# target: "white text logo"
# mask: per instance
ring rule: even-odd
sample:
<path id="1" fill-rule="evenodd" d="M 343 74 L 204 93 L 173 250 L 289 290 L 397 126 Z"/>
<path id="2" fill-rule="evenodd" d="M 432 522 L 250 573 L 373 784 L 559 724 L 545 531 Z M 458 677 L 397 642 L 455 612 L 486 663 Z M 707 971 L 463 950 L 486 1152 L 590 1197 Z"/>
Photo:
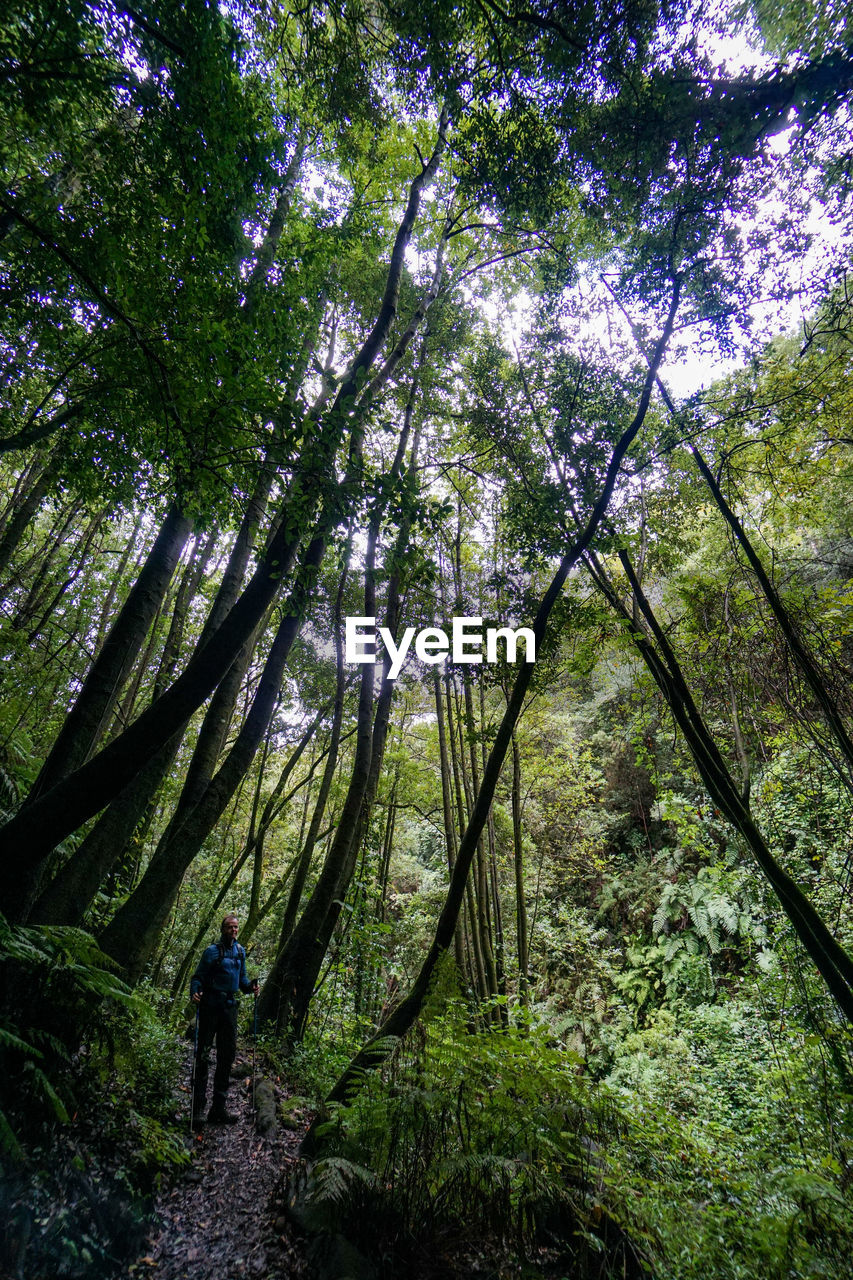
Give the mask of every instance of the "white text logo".
<path id="1" fill-rule="evenodd" d="M 516 663 L 519 640 L 524 642 L 525 662 L 535 662 L 535 636 L 530 628 L 522 627 L 514 630 L 508 627 L 487 628 L 484 637 L 482 629 L 483 617 L 453 617 L 450 638 L 442 627 L 429 627 L 417 632 L 414 627 L 406 627 L 398 643 L 389 629 L 382 626 L 377 628 L 375 617 L 350 616 L 345 619 L 345 659 L 347 663 L 374 663 L 377 659 L 377 635 L 391 660 L 388 677 L 396 680 L 414 643 L 414 652 L 418 659 L 429 664 L 441 663 L 451 656 L 453 662 L 475 664 L 484 661 L 483 644 L 485 638 L 485 662 L 498 663 L 498 640 L 505 642 L 507 663 Z"/>

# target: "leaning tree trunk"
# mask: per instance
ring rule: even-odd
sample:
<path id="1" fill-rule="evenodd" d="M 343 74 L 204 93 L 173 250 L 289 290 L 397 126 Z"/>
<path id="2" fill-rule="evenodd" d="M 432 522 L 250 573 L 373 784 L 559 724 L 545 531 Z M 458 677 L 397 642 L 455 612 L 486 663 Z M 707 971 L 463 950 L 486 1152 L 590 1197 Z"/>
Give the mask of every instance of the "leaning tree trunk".
<path id="1" fill-rule="evenodd" d="M 442 801 L 448 871 L 452 875 L 457 855 L 457 833 L 453 811 L 453 799 L 451 791 L 450 768 L 448 760 L 447 738 L 441 691 L 441 681 L 437 666 L 433 670 L 434 694 L 438 732 Z M 466 974 L 461 923 L 458 922 L 454 932 L 454 951 L 457 969 L 461 977 Z"/>
<path id="2" fill-rule="evenodd" d="M 362 836 L 376 792 L 386 742 L 395 682 L 388 677 L 389 660 L 386 654 L 384 679 L 373 715 L 374 664 L 363 665 L 357 722 L 356 748 L 349 785 L 339 825 L 316 885 L 298 922 L 286 938 L 278 954 L 257 1013 L 262 1020 L 275 1020 L 276 1029 L 292 1037 L 302 1034 L 316 982 L 353 875 Z M 364 616 L 375 616 L 375 560 L 381 525 L 390 494 L 375 503 L 369 524 L 364 575 Z M 410 389 L 395 456 L 390 472 L 392 479 L 399 479 L 412 427 L 424 349 Z M 400 605 L 400 575 L 394 571 L 389 578 L 384 625 L 396 634 Z M 394 559 L 398 558 L 407 545 L 411 522 L 403 520 L 395 542 Z M 421 436 L 415 430 L 408 476 L 413 476 Z"/>
<path id="3" fill-rule="evenodd" d="M 745 839 L 759 867 L 774 890 L 799 939 L 818 970 L 846 1020 L 853 1024 L 853 960 L 833 936 L 805 894 L 773 857 L 695 703 L 671 646 L 643 592 L 627 554 L 620 551 L 620 559 L 627 575 L 634 597 L 656 643 L 655 647 L 621 602 L 594 559 L 589 560 L 594 581 L 624 622 L 634 644 L 662 692 L 685 739 L 711 798 Z"/>
<path id="4" fill-rule="evenodd" d="M 354 865 L 353 847 L 369 775 L 373 728 L 374 664 L 367 663 L 362 666 L 357 722 L 356 746 L 349 786 L 336 832 L 317 882 L 299 920 L 276 959 L 258 1005 L 258 1016 L 261 1021 L 274 1020 L 277 1030 L 301 1025 L 327 948 L 321 934 L 331 903 L 340 892 L 344 892 Z M 369 611 L 374 605 L 372 572 L 367 571 L 365 582 L 365 616 L 373 616 Z M 369 563 L 372 548 L 369 543 L 367 557 Z"/>
<path id="5" fill-rule="evenodd" d="M 176 757 L 189 722 L 185 722 L 141 769 L 108 807 L 80 845 L 41 892 L 28 916 L 36 923 L 79 924 L 89 909 L 105 877 L 122 857 L 134 833 L 146 828 L 153 812 L 155 797 Z M 208 636 L 218 628 L 236 601 L 265 511 L 272 483 L 272 469 L 265 465 L 248 503 L 212 605 L 195 650 L 199 653 Z M 172 673 L 163 670 L 162 664 L 155 681 L 155 696 Z"/>
<path id="6" fill-rule="evenodd" d="M 310 787 L 317 764 L 328 753 L 324 750 L 310 765 L 303 779 L 282 797 L 285 785 L 320 724 L 324 720 L 330 708 L 328 704 L 318 712 L 302 737 L 296 750 L 291 754 L 274 788 L 265 805 L 257 827 L 251 827 L 246 844 L 248 852 L 254 854 L 249 910 L 241 927 L 241 937 L 244 942 L 254 934 L 265 915 L 272 905 L 268 896 L 266 903 L 261 904 L 261 893 L 265 863 L 265 847 L 267 835 L 272 824 L 300 788 L 305 785 L 306 791 L 300 835 L 300 845 L 304 830 L 305 816 L 310 796 Z M 298 853 L 292 860 L 283 883 L 279 881 L 278 894 L 282 893 L 286 883 L 296 871 L 300 858 Z"/>
<path id="7" fill-rule="evenodd" d="M 519 986 L 522 1003 L 527 1004 L 529 1000 L 528 924 L 524 881 L 520 752 L 518 746 L 517 735 L 513 733 L 511 743 L 512 747 L 513 769 L 511 798 L 512 808 L 513 843 L 516 902 L 516 944 L 519 973 Z"/>
<path id="8" fill-rule="evenodd" d="M 113 804 L 109 806 L 91 831 L 36 898 L 28 917 L 30 923 L 79 925 L 90 908 L 106 877 L 125 855 L 130 837 L 136 834 L 138 844 L 144 837 L 139 830 L 141 820 L 150 806 L 150 798 L 156 791 L 177 753 L 180 739 L 177 734 L 145 767 Z M 199 587 L 212 551 L 212 535 L 185 571 L 176 601 L 174 613 L 154 684 L 155 690 L 174 673 L 186 612 Z"/>
<path id="9" fill-rule="evenodd" d="M 168 513 L 145 564 L 142 569 L 87 676 L 83 686 L 27 798 L 28 806 L 85 762 L 97 740 L 144 641 L 156 613 L 161 604 L 190 531 L 191 521 L 173 507 Z"/>
<path id="10" fill-rule="evenodd" d="M 742 524 L 726 500 L 715 476 L 695 445 L 690 445 L 690 451 L 720 511 L 745 555 L 774 616 L 787 646 L 814 697 L 846 763 L 845 784 L 853 789 L 853 744 L 838 708 L 811 653 L 801 637 Z"/>
<path id="11" fill-rule="evenodd" d="M 33 519 L 54 478 L 53 469 L 48 462 L 26 489 L 17 506 L 11 512 L 0 540 L 0 574 L 4 573 L 22 538 Z"/>
<path id="12" fill-rule="evenodd" d="M 11 619 L 12 628 L 20 632 L 29 628 L 52 588 L 53 577 L 58 569 L 59 558 L 66 539 L 84 508 L 82 500 L 78 499 L 62 509 L 49 534 L 45 545 L 19 573 L 23 578 L 27 571 L 37 563 L 37 568 L 24 598 L 17 606 Z"/>
<path id="13" fill-rule="evenodd" d="M 69 556 L 60 572 L 60 581 L 51 583 L 43 597 L 33 605 L 32 617 L 28 625 L 27 641 L 31 646 L 44 631 L 63 598 L 82 573 L 96 538 L 103 528 L 103 514 L 97 513 L 84 530 L 76 548 Z"/>
<path id="14" fill-rule="evenodd" d="M 463 785 L 461 774 L 460 757 L 455 726 L 458 718 L 457 712 L 455 682 L 451 672 L 446 670 L 445 677 L 446 706 L 451 765 L 456 802 L 458 830 L 460 835 L 466 830 L 471 814 L 471 806 Z M 481 946 L 481 938 L 471 876 L 465 886 L 465 909 L 468 925 L 466 937 L 471 958 L 470 969 L 473 989 L 480 999 L 485 999 L 488 991 L 485 966 Z"/>
<path id="15" fill-rule="evenodd" d="M 185 873 L 250 767 L 256 751 L 266 733 L 279 696 L 285 666 L 300 626 L 304 604 L 321 561 L 325 544 L 323 539 L 314 539 L 305 558 L 303 580 L 293 591 L 272 644 L 251 706 L 239 733 L 225 760 L 197 803 L 174 832 L 167 845 L 158 849 L 139 884 L 103 933 L 100 940 L 102 948 L 122 965 L 131 981 L 138 981 L 150 960 Z"/>
<path id="16" fill-rule="evenodd" d="M 261 1017 L 265 1019 L 277 1017 L 281 1002 L 281 980 L 276 959 L 283 952 L 295 925 L 308 874 L 323 821 L 332 784 L 337 767 L 344 708 L 345 678 L 341 632 L 341 606 L 348 573 L 351 536 L 348 540 L 333 613 L 336 659 L 336 684 L 333 714 L 327 758 L 309 826 L 300 850 L 293 881 L 282 919 L 275 963 L 265 985 Z"/>
<path id="17" fill-rule="evenodd" d="M 144 554 L 140 554 L 139 544 L 143 523 L 143 511 L 141 508 L 135 520 L 131 534 L 120 554 L 117 565 L 110 575 L 110 585 L 100 609 L 98 617 L 97 636 L 94 646 L 94 657 L 98 656 L 108 632 L 109 621 L 112 615 L 119 588 L 124 579 L 131 557 L 135 553 L 139 555 L 139 562 L 136 566 L 136 572 L 140 569 L 144 560 Z"/>

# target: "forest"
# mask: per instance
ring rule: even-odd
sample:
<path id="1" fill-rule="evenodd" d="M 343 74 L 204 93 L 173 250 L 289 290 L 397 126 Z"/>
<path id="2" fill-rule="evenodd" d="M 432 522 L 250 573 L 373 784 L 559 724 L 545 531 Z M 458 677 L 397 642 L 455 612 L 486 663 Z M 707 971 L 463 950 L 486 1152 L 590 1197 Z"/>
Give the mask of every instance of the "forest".
<path id="1" fill-rule="evenodd" d="M 853 39 L 842 0 L 299 0 L 7 0 L 0 30 L 0 584 L 0 1201 L 3 1280 L 316 1276 L 322 1280 L 544 1277 L 548 1280 L 845 1280 L 853 1271 Z M 206 1125 L 197 1098 L 209 1007 L 192 1003 L 191 976 L 234 914 L 246 956 L 228 1115 L 218 1075 Z"/>

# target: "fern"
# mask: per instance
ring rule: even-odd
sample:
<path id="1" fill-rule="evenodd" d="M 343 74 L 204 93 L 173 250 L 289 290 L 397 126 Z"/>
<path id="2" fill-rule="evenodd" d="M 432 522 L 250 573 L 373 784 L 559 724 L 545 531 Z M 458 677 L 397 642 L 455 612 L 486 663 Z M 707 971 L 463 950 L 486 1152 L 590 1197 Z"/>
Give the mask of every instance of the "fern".
<path id="1" fill-rule="evenodd" d="M 726 867 L 702 867 L 693 881 L 666 884 L 652 919 L 653 935 L 659 939 L 681 935 L 694 941 L 686 944 L 692 954 L 697 952 L 696 940 L 700 941 L 712 956 L 721 949 L 724 939 L 733 941 L 740 937 L 751 937 L 757 942 L 763 939 L 763 929 L 738 903 L 732 893 L 740 888 L 740 883 Z M 666 960 L 670 962 L 679 949 L 666 943 Z"/>
<path id="2" fill-rule="evenodd" d="M 16 809 L 20 802 L 20 793 L 16 781 L 6 768 L 0 765 L 0 810 L 5 815 L 11 814 Z"/>
<path id="3" fill-rule="evenodd" d="M 2 1110 L 0 1110 L 0 1151 L 16 1160 L 21 1159 L 23 1154 L 18 1138 Z"/>
<path id="4" fill-rule="evenodd" d="M 15 1049 L 24 1054 L 36 1057 L 42 1057 L 41 1052 L 27 1041 L 7 1028 L 0 1025 L 0 1048 L 6 1048 Z"/>
<path id="5" fill-rule="evenodd" d="M 316 1224 L 375 1250 L 378 1236 L 388 1244 L 405 1238 L 422 1246 L 441 1229 L 532 1248 L 546 1215 L 564 1223 L 568 1236 L 584 1218 L 584 1204 L 602 1175 L 592 1155 L 601 1134 L 611 1128 L 618 1114 L 608 1094 L 589 1092 L 576 1074 L 577 1056 L 558 1050 L 545 1032 L 531 1023 L 494 1032 L 469 1033 L 464 1008 L 458 1002 L 445 1017 L 436 1017 L 399 1045 L 393 1063 L 369 1078 L 351 1106 L 338 1110 L 324 1130 L 324 1159 L 314 1166 L 303 1199 L 305 1213 Z"/>
<path id="6" fill-rule="evenodd" d="M 30 1061 L 25 1067 L 35 1093 L 47 1100 L 56 1118 L 62 1123 L 68 1123 L 69 1117 L 66 1107 L 44 1070 Z"/>
<path id="7" fill-rule="evenodd" d="M 10 997 L 0 1020 L 0 1079 L 5 1080 L 4 1093 L 13 1078 L 17 1086 L 5 1103 L 0 1099 L 3 1114 L 0 1129 L 0 1143 L 8 1154 L 20 1154 L 20 1140 L 15 1131 L 14 1112 L 44 1114 L 54 1121 L 68 1123 L 67 1108 L 69 1045 L 65 1040 L 75 1032 L 70 1028 L 90 1015 L 93 1005 L 108 1002 L 138 1012 L 142 1002 L 116 976 L 114 963 L 98 947 L 90 935 L 78 928 L 11 926 L 0 916 L 0 961 L 15 974 L 9 985 Z M 50 1021 L 59 1009 L 72 1020 L 64 1036 Z M 16 1002 L 16 992 L 27 993 Z"/>
<path id="8" fill-rule="evenodd" d="M 369 1169 L 343 1157 L 329 1157 L 315 1164 L 312 1171 L 314 1183 L 314 1196 L 319 1203 L 327 1202 L 342 1207 L 352 1196 L 354 1189 L 366 1188 L 373 1189 L 377 1183 L 376 1175 Z"/>
<path id="9" fill-rule="evenodd" d="M 661 935 L 669 932 L 670 918 L 670 910 L 672 898 L 672 890 L 673 886 L 668 885 L 654 914 L 652 924 L 652 930 L 655 935 Z"/>

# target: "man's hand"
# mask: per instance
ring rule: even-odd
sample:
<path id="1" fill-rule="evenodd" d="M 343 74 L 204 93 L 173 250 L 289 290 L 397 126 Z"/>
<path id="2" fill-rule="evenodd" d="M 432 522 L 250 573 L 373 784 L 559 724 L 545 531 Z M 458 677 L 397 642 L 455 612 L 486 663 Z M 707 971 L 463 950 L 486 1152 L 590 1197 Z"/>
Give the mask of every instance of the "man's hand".
<path id="1" fill-rule="evenodd" d="M 260 988 L 259 979 L 254 979 L 251 984 L 252 993 L 255 998 L 258 996 Z"/>
<path id="2" fill-rule="evenodd" d="M 194 992 L 191 996 L 191 1001 L 196 1004 L 199 1004 L 201 1001 L 201 992 Z"/>

